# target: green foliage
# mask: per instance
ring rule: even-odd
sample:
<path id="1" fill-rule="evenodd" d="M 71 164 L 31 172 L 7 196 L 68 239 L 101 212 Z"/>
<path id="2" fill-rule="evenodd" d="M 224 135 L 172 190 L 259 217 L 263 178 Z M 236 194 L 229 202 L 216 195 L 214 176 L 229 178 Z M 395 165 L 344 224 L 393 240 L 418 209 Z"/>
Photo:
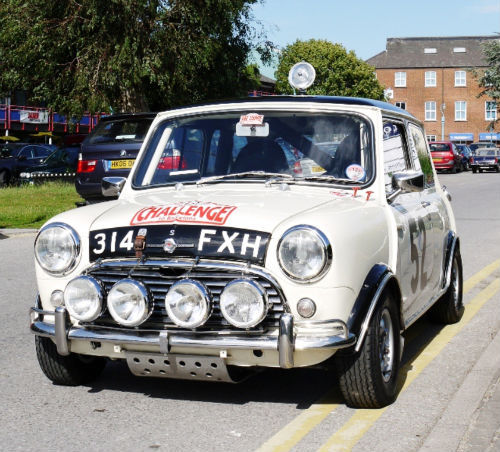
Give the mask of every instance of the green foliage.
<path id="1" fill-rule="evenodd" d="M 483 51 L 486 62 L 489 67 L 486 71 L 480 71 L 474 70 L 470 71 L 478 78 L 479 85 L 482 89 L 480 96 L 486 95 L 497 102 L 497 108 L 500 107 L 500 40 L 488 40 L 483 45 Z"/>
<path id="2" fill-rule="evenodd" d="M 247 70 L 247 57 L 254 43 L 265 59 L 270 45 L 253 26 L 250 10 L 251 5 L 260 0 L 78 0 L 1 0 L 0 6 L 0 95 L 16 89 L 24 89 L 31 93 L 33 100 L 44 101 L 52 108 L 62 113 L 79 116 L 85 111 L 96 112 L 161 110 L 182 104 L 199 102 L 212 98 L 239 96 L 254 87 L 254 79 Z"/>
<path id="3" fill-rule="evenodd" d="M 303 41 L 298 40 L 284 49 L 280 55 L 278 69 L 276 73 L 277 82 L 276 87 L 277 92 L 290 95 L 293 91 L 288 82 L 288 72 L 293 65 L 301 61 L 306 61 L 314 66 L 316 73 L 316 79 L 313 85 L 307 90 L 307 94 L 316 95 L 331 95 L 340 96 L 363 97 L 380 100 L 384 100 L 383 89 L 374 75 L 374 68 L 357 58 L 353 51 L 348 52 L 341 44 L 334 44 L 325 40 L 313 40 Z"/>
<path id="4" fill-rule="evenodd" d="M 83 201 L 75 190 L 74 183 L 62 182 L 47 182 L 40 185 L 25 185 L 18 187 L 9 187 L 0 189 L 0 228 L 37 228 L 44 224 L 46 221 L 57 214 L 70 209 L 75 208 L 75 203 Z"/>

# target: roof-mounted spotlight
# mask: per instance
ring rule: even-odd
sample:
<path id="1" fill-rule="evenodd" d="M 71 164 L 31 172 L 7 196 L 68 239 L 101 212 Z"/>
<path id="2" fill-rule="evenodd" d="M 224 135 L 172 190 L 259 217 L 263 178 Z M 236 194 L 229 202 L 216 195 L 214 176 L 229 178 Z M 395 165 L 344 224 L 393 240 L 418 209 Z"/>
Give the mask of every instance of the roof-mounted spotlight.
<path id="1" fill-rule="evenodd" d="M 314 67 L 310 64 L 304 61 L 297 63 L 290 69 L 288 77 L 289 82 L 291 86 L 295 89 L 301 94 L 305 94 L 305 90 L 311 86 L 315 80 L 316 74 Z"/>

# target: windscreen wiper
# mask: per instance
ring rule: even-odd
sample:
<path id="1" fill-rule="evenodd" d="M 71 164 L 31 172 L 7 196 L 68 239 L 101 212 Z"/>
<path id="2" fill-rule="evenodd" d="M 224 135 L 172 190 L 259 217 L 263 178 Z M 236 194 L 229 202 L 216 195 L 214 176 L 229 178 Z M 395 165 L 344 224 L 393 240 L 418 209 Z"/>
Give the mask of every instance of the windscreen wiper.
<path id="1" fill-rule="evenodd" d="M 197 185 L 215 182 L 227 179 L 231 179 L 256 178 L 280 178 L 293 179 L 293 176 L 289 175 L 290 174 L 279 173 L 260 171 L 246 171 L 248 172 L 231 173 L 223 175 L 219 175 L 202 178 L 196 182 Z"/>

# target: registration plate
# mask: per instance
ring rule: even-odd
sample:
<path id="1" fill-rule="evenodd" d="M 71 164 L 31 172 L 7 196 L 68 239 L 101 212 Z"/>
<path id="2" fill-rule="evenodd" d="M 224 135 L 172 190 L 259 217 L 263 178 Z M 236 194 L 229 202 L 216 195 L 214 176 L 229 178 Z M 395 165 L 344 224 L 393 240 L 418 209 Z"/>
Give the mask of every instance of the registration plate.
<path id="1" fill-rule="evenodd" d="M 443 159 L 439 158 L 433 158 L 432 160 L 434 161 L 432 162 L 439 163 L 443 162 Z"/>
<path id="2" fill-rule="evenodd" d="M 110 165 L 109 168 L 112 169 L 128 169 L 132 168 L 133 165 L 135 160 L 133 159 L 125 159 L 123 160 L 114 160 L 110 161 Z"/>

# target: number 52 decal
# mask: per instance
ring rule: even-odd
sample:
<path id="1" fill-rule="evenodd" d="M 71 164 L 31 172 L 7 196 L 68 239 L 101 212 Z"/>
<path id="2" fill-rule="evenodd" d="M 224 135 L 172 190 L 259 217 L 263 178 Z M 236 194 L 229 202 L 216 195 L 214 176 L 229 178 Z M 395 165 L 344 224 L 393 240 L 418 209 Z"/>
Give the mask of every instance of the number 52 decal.
<path id="1" fill-rule="evenodd" d="M 411 251 L 411 261 L 415 266 L 415 273 L 412 277 L 411 282 L 411 289 L 413 293 L 417 292 L 420 283 L 420 291 L 424 288 L 428 282 L 429 279 L 427 274 L 424 270 L 425 266 L 426 251 L 427 243 L 427 232 L 423 218 L 420 217 L 416 219 L 410 219 L 409 224 L 410 237 L 411 243 L 410 247 Z M 420 239 L 419 241 L 421 235 L 422 237 L 421 247 L 419 247 Z"/>

